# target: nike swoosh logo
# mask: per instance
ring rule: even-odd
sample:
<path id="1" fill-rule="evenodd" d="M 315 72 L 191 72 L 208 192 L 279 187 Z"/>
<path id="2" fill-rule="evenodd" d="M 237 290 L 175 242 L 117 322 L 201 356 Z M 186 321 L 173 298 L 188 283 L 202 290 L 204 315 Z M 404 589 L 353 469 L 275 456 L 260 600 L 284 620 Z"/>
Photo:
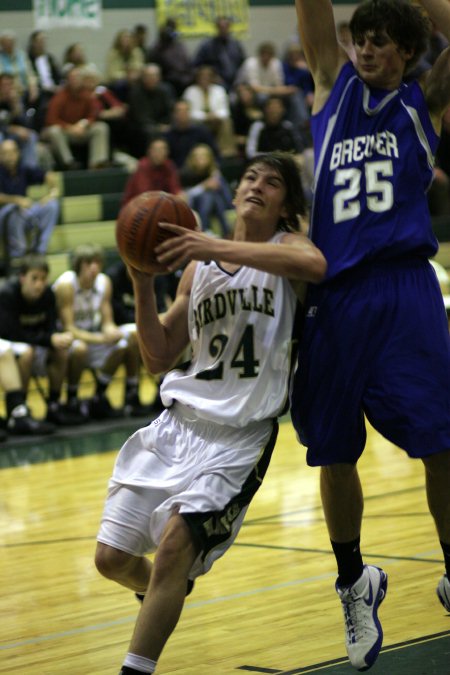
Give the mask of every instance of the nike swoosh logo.
<path id="1" fill-rule="evenodd" d="M 366 598 L 365 596 L 363 599 L 364 601 L 367 606 L 372 606 L 373 602 L 373 593 L 372 584 L 370 580 L 369 583 L 369 595 L 367 599 Z"/>

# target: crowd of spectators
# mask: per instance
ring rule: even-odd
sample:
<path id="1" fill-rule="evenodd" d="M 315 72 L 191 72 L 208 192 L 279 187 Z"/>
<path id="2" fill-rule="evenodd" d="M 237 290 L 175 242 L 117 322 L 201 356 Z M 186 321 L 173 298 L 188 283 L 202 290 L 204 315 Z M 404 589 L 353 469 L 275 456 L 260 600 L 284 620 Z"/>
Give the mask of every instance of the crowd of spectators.
<path id="1" fill-rule="evenodd" d="M 185 101 L 190 105 L 190 126 L 202 127 L 213 140 L 202 137 L 197 141 L 210 144 L 218 161 L 223 157 L 245 157 L 246 144 L 243 139 L 249 130 L 244 128 L 239 104 L 241 87 L 245 85 L 253 96 L 253 107 L 262 114 L 265 98 L 275 94 L 283 98 L 287 118 L 309 143 L 308 129 L 313 92 L 299 46 L 298 53 L 286 52 L 286 58 L 277 55 L 277 47 L 269 42 L 262 43 L 254 56 L 248 56 L 242 42 L 232 34 L 232 20 L 220 15 L 215 22 L 215 35 L 201 41 L 196 49 L 190 49 L 180 33 L 175 19 L 170 17 L 160 26 L 153 42 L 148 44 L 148 28 L 143 24 L 119 30 L 106 50 L 104 68 L 90 62 L 83 45 L 79 42 L 68 45 L 60 59 L 48 51 L 46 33 L 37 29 L 30 35 L 25 49 L 21 49 L 13 30 L 4 30 L 0 35 L 0 77 L 10 78 L 2 87 L 10 90 L 10 103 L 3 100 L 0 86 L 0 132 L 4 135 L 11 130 L 2 131 L 6 124 L 22 128 L 13 131 L 26 159 L 26 145 L 44 145 L 48 152 L 45 168 L 60 170 L 101 167 L 114 163 L 117 153 L 127 153 L 136 159 L 144 157 L 150 140 L 165 133 L 172 148 L 169 136 L 173 130 L 176 102 Z M 39 164 L 45 150 L 31 150 Z M 297 72 L 297 59 L 302 62 L 301 71 Z M 179 159 L 170 158 L 180 167 Z"/>

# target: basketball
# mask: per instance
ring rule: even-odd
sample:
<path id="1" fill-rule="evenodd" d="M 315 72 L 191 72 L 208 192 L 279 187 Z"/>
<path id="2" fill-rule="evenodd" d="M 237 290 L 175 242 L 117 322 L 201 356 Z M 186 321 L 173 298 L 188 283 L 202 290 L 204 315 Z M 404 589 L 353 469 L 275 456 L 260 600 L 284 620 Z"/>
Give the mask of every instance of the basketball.
<path id="1" fill-rule="evenodd" d="M 175 235 L 158 227 L 159 222 L 173 223 L 191 230 L 197 229 L 197 222 L 194 214 L 186 202 L 179 197 L 162 191 L 147 191 L 135 197 L 122 208 L 117 219 L 116 228 L 116 241 L 119 252 L 124 262 L 141 271 L 151 274 L 162 274 L 169 271 L 155 259 L 154 249 L 163 241 Z"/>

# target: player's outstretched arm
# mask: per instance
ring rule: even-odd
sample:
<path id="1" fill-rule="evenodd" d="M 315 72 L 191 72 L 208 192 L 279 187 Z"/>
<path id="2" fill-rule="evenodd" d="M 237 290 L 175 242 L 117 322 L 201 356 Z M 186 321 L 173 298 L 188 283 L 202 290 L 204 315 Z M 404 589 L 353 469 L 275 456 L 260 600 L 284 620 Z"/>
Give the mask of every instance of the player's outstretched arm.
<path id="1" fill-rule="evenodd" d="M 418 0 L 440 32 L 450 41 L 450 0 Z"/>
<path id="2" fill-rule="evenodd" d="M 422 84 L 428 107 L 435 130 L 440 134 L 442 119 L 443 115 L 450 103 L 450 48 L 447 48 L 441 53 L 430 71 L 427 72 L 424 82 Z M 421 5 L 427 13 L 430 18 L 444 36 L 450 41 L 450 0 L 419 0 Z"/>
<path id="3" fill-rule="evenodd" d="M 323 280 L 327 266 L 323 254 L 305 235 L 285 233 L 281 243 L 272 243 L 265 241 L 254 242 L 250 241 L 216 239 L 202 233 L 189 231 L 174 224 L 165 223 L 162 227 L 168 229 L 178 236 L 163 241 L 155 250 L 158 261 L 174 270 L 193 260 L 214 260 L 232 264 L 252 267 L 262 271 L 296 280 L 317 283 Z"/>
<path id="4" fill-rule="evenodd" d="M 190 291 L 195 264 L 185 270 L 179 283 L 176 297 L 166 314 L 158 316 L 153 276 L 140 272 L 132 268 L 128 268 L 133 284 L 135 299 L 135 313 L 138 339 L 143 362 L 147 370 L 153 374 L 162 373 L 170 369 L 189 343 L 188 322 L 188 311 Z"/>
<path id="5" fill-rule="evenodd" d="M 437 133 L 440 135 L 443 115 L 450 104 L 450 47 L 447 47 L 439 56 L 428 75 L 424 85 L 424 92 L 433 125 Z"/>
<path id="6" fill-rule="evenodd" d="M 331 0 L 296 0 L 297 21 L 301 44 L 310 70 L 315 83 L 315 92 L 313 112 L 318 112 L 323 106 L 334 83 L 342 65 L 348 58 L 344 51 L 339 45 L 337 38 L 333 9 Z"/>

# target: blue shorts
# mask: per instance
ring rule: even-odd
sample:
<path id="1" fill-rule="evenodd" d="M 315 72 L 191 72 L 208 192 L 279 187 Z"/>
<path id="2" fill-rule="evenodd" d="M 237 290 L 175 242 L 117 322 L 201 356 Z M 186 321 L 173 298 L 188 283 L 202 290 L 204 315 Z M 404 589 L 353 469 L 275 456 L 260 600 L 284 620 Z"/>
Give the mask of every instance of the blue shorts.
<path id="1" fill-rule="evenodd" d="M 308 447 L 307 462 L 313 466 L 356 462 L 363 451 L 366 439 L 365 416 L 381 434 L 416 459 L 450 449 L 450 339 L 447 318 L 436 274 L 427 260 L 415 260 L 380 263 L 353 272 L 326 284 L 310 288 L 307 300 L 305 324 L 299 351 L 298 365 L 294 376 L 291 406 L 292 421 L 302 443 Z"/>

